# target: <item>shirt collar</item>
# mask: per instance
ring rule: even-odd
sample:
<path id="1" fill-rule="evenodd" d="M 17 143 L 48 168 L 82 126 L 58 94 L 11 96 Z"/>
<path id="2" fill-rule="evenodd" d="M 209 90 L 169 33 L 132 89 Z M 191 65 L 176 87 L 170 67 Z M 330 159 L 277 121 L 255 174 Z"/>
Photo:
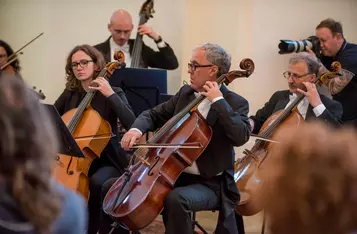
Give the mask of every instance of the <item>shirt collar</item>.
<path id="1" fill-rule="evenodd" d="M 294 101 L 297 97 L 297 94 L 295 93 L 293 93 L 289 95 L 289 97 L 290 101 Z M 305 96 L 302 101 L 305 105 L 308 101 L 307 97 Z"/>
<path id="2" fill-rule="evenodd" d="M 112 37 L 111 37 L 109 41 L 110 45 L 111 48 L 120 49 L 120 50 L 129 51 L 129 46 L 128 41 L 122 46 L 119 45 L 115 43 Z"/>

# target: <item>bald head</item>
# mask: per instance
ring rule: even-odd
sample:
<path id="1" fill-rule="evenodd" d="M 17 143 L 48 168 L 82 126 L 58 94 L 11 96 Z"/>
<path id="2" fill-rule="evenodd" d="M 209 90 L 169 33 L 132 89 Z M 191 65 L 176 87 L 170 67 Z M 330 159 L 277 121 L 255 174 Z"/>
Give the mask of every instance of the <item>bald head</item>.
<path id="1" fill-rule="evenodd" d="M 132 24 L 132 18 L 130 14 L 126 10 L 120 9 L 116 11 L 112 14 L 112 15 L 110 19 L 110 24 L 115 24 L 120 22 L 128 24 Z"/>
<path id="2" fill-rule="evenodd" d="M 122 47 L 129 39 L 133 28 L 132 17 L 126 10 L 120 9 L 113 13 L 110 19 L 110 21 L 108 25 L 108 29 L 112 35 L 114 42 Z"/>

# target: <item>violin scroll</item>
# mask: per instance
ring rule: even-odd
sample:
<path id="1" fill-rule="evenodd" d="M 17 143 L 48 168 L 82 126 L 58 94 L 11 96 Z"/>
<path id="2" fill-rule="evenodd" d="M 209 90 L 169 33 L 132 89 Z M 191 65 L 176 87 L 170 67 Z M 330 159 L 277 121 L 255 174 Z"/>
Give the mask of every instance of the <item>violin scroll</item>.
<path id="1" fill-rule="evenodd" d="M 254 72 L 255 68 L 254 62 L 250 59 L 248 58 L 244 58 L 240 63 L 240 68 L 244 71 L 237 70 L 233 70 L 227 73 L 224 78 L 226 78 L 222 81 L 227 85 L 237 78 L 245 77 L 247 78 Z"/>

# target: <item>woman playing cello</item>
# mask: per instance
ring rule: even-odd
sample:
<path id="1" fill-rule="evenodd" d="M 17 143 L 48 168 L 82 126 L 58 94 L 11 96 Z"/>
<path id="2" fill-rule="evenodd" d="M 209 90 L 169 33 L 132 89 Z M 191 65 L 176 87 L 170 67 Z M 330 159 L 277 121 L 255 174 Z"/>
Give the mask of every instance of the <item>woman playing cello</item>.
<path id="1" fill-rule="evenodd" d="M 104 59 L 101 53 L 93 47 L 88 45 L 81 45 L 75 47 L 68 56 L 65 69 L 67 82 L 66 88 L 54 104 L 60 115 L 61 115 L 74 108 L 78 107 L 88 91 L 93 90 L 97 91 L 90 104 L 92 108 L 98 112 L 100 116 L 104 119 L 111 125 L 113 136 L 101 154 L 99 159 L 94 161 L 90 168 L 88 175 L 90 179 L 89 184 L 90 195 L 88 200 L 89 218 L 88 234 L 96 233 L 99 227 L 101 200 L 101 192 L 102 184 L 110 178 L 120 176 L 127 164 L 127 156 L 124 150 L 120 147 L 119 142 L 121 137 L 117 135 L 117 117 L 125 128 L 129 129 L 135 119 L 135 117 L 122 90 L 118 88 L 111 87 L 106 79 L 102 77 L 97 77 L 100 71 L 104 68 L 105 64 Z M 87 122 L 88 126 L 90 126 L 91 122 Z"/>

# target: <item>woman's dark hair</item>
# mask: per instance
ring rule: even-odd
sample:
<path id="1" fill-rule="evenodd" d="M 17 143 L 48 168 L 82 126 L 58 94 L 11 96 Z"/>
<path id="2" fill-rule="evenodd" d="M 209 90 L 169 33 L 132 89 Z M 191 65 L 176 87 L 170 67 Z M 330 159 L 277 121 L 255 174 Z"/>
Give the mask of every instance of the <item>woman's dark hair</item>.
<path id="1" fill-rule="evenodd" d="M 4 48 L 6 52 L 8 57 L 12 55 L 13 53 L 14 55 L 14 52 L 12 48 L 11 48 L 9 44 L 2 40 L 0 40 L 0 47 L 3 47 Z M 14 60 L 11 64 L 13 67 L 15 72 L 19 73 L 21 69 L 19 62 L 19 60 L 18 59 Z"/>
<path id="2" fill-rule="evenodd" d="M 66 74 L 66 88 L 67 90 L 82 89 L 81 83 L 80 82 L 75 76 L 73 72 L 72 63 L 72 55 L 79 51 L 83 51 L 85 53 L 92 59 L 97 68 L 93 75 L 93 78 L 96 78 L 99 74 L 101 70 L 105 67 L 105 61 L 103 55 L 97 49 L 92 46 L 85 44 L 84 45 L 80 45 L 75 47 L 69 54 L 67 58 L 65 70 Z"/>

